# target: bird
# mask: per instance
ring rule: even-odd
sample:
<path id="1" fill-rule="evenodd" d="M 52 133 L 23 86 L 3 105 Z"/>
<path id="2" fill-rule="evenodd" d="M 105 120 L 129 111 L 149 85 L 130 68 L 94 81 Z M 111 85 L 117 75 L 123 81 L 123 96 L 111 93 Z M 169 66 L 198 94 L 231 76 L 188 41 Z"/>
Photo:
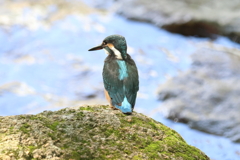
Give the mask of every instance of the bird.
<path id="1" fill-rule="evenodd" d="M 89 51 L 94 51 L 103 49 L 106 53 L 108 55 L 105 60 L 104 63 L 102 75 L 103 79 L 105 96 L 109 103 L 112 109 L 122 110 L 121 112 L 128 115 L 132 114 L 135 105 L 138 89 L 139 91 L 139 81 L 138 70 L 136 65 L 134 61 L 131 57 L 127 52 L 127 44 L 124 36 L 118 35 L 110 35 L 103 40 L 101 44 L 88 50 Z"/>

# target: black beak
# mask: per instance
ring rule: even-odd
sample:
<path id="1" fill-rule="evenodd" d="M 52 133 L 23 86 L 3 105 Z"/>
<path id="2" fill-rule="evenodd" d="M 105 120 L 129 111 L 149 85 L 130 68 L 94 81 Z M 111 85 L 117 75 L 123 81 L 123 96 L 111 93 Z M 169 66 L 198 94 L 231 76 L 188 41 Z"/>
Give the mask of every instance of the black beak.
<path id="1" fill-rule="evenodd" d="M 88 51 L 92 51 L 99 50 L 103 49 L 103 46 L 101 45 L 94 47 L 88 50 Z"/>

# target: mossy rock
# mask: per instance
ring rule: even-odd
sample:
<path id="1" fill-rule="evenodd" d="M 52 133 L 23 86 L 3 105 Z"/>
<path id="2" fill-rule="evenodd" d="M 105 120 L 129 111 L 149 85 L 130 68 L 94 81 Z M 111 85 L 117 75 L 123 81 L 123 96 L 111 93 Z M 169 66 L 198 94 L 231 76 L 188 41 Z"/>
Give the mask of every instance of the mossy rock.
<path id="1" fill-rule="evenodd" d="M 0 159 L 69 159 L 73 160 L 84 159 L 158 159 L 191 160 L 210 160 L 207 156 L 198 149 L 187 144 L 177 132 L 150 118 L 141 114 L 135 112 L 129 116 L 123 114 L 117 110 L 112 110 L 107 106 L 84 106 L 75 108 L 68 108 L 57 111 L 45 111 L 36 115 L 24 115 L 0 117 Z"/>

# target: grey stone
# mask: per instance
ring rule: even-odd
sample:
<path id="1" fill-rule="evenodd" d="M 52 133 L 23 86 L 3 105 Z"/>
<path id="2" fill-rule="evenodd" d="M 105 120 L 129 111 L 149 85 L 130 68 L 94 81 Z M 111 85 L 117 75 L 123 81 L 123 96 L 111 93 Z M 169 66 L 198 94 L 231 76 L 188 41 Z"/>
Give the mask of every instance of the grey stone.
<path id="1" fill-rule="evenodd" d="M 122 0 L 117 2 L 118 4 L 118 12 L 128 18 L 140 21 L 144 21 L 152 23 L 171 32 L 178 33 L 185 35 L 190 36 L 210 37 L 215 38 L 216 34 L 226 35 L 235 41 L 240 42 L 240 37 L 239 39 L 240 31 L 240 1 L 234 0 L 230 2 L 227 0 L 200 0 L 202 1 L 194 0 L 133 0 Z"/>
<path id="2" fill-rule="evenodd" d="M 191 127 L 206 132 L 227 137 L 236 142 L 240 142 L 240 97 L 239 99 L 240 91 L 240 58 L 235 50 L 231 50 L 219 51 L 211 49 L 201 49 L 192 55 L 193 62 L 190 69 L 181 73 L 177 76 L 172 78 L 163 84 L 158 89 L 159 96 L 158 98 L 163 101 L 160 110 L 165 116 L 171 119 L 186 123 Z"/>

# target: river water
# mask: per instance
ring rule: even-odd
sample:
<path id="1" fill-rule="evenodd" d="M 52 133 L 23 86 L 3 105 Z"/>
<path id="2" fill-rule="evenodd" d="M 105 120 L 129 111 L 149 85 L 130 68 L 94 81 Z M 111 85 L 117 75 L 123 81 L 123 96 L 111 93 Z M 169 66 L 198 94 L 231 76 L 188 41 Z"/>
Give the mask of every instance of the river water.
<path id="1" fill-rule="evenodd" d="M 89 52 L 86 50 L 101 43 L 106 36 L 113 34 L 119 34 L 125 36 L 128 44 L 128 52 L 135 61 L 138 67 L 140 79 L 140 89 L 135 108 L 136 111 L 152 117 L 180 133 L 188 143 L 200 149 L 213 159 L 218 160 L 235 160 L 240 159 L 240 145 L 231 142 L 225 138 L 207 134 L 189 128 L 183 124 L 165 119 L 161 114 L 154 111 L 159 107 L 161 102 L 157 101 L 156 91 L 159 84 L 165 81 L 170 77 L 176 75 L 181 71 L 188 69 L 191 63 L 189 56 L 195 51 L 204 46 L 200 44 L 208 44 L 229 47 L 240 48 L 238 44 L 232 42 L 226 38 L 221 37 L 212 42 L 209 38 L 202 38 L 186 37 L 165 31 L 146 23 L 129 21 L 117 15 L 108 13 L 103 15 L 95 14 L 91 14 L 88 16 L 74 15 L 70 15 L 60 20 L 54 22 L 49 26 L 45 27 L 41 26 L 30 28 L 19 25 L 13 25 L 10 27 L 0 27 L 0 116 L 23 114 L 35 114 L 45 110 L 57 110 L 61 108 L 68 107 L 78 106 L 82 104 L 106 104 L 103 93 L 102 76 L 102 66 L 106 55 L 103 51 Z"/>

